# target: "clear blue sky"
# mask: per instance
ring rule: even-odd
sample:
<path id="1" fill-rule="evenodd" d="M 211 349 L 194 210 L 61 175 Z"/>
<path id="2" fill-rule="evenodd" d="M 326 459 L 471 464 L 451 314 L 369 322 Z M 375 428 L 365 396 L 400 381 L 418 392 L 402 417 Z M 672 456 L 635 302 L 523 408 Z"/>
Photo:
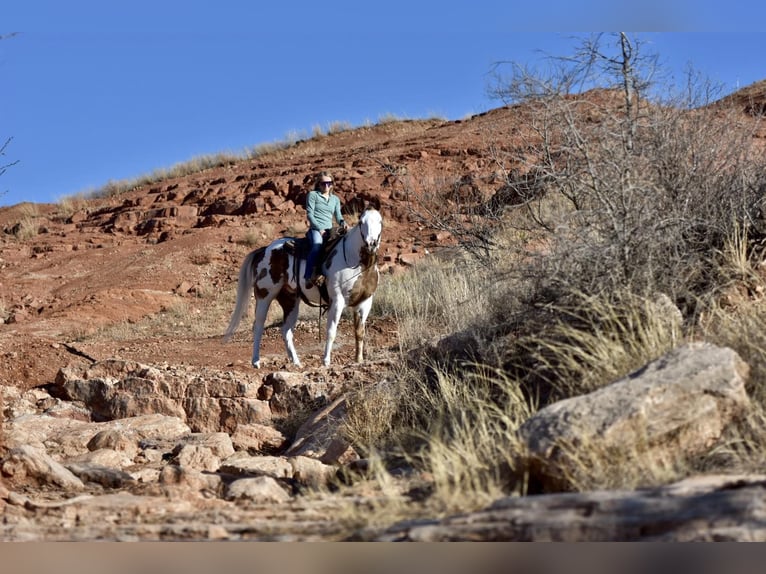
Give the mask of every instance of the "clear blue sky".
<path id="1" fill-rule="evenodd" d="M 333 2 L 233 0 L 135 0 L 123 3 L 100 0 L 18 0 L 6 3 L 0 14 L 0 143 L 13 137 L 0 164 L 19 161 L 0 177 L 0 206 L 26 201 L 47 202 L 99 188 L 111 180 L 132 179 L 197 157 L 222 152 L 241 154 L 260 143 L 279 142 L 294 134 L 310 135 L 315 126 L 325 129 L 335 121 L 357 126 L 390 115 L 412 118 L 437 116 L 453 120 L 502 105 L 486 95 L 492 63 L 504 60 L 535 63 L 544 51 L 552 55 L 568 55 L 576 45 L 568 32 L 524 30 L 593 29 L 641 29 L 658 30 L 635 35 L 650 43 L 674 73 L 690 63 L 730 91 L 766 77 L 763 55 L 766 36 L 758 33 L 701 33 L 694 30 L 727 25 L 698 2 L 647 0 L 634 5 L 629 16 L 613 12 L 613 2 L 596 1 L 596 17 L 583 13 L 579 3 L 553 0 L 518 9 L 511 0 L 434 2 L 390 0 Z M 731 28 L 762 22 L 763 8 L 754 2 L 752 11 L 740 6 Z"/>

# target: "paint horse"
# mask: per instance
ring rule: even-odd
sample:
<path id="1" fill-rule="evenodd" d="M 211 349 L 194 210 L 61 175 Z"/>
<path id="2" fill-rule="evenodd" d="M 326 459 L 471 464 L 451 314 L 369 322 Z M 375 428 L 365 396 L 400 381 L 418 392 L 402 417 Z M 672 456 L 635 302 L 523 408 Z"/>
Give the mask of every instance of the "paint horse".
<path id="1" fill-rule="evenodd" d="M 383 223 L 381 214 L 375 209 L 367 208 L 362 213 L 356 225 L 350 229 L 336 243 L 328 245 L 320 265 L 325 278 L 327 301 L 323 301 L 318 285 L 307 289 L 304 274 L 306 262 L 305 255 L 301 256 L 297 247 L 303 238 L 281 238 L 248 254 L 241 267 L 238 280 L 236 304 L 224 337 L 225 342 L 231 337 L 247 310 L 252 288 L 255 298 L 255 317 L 253 325 L 253 343 L 252 366 L 260 368 L 260 344 L 270 304 L 276 299 L 283 311 L 283 321 L 281 331 L 288 357 L 296 366 L 301 366 L 294 344 L 293 337 L 301 299 L 314 307 L 329 303 L 323 364 L 329 366 L 331 359 L 331 353 L 339 322 L 345 307 L 353 309 L 356 346 L 356 362 L 362 362 L 364 352 L 365 326 L 379 278 L 377 252 L 380 246 Z"/>

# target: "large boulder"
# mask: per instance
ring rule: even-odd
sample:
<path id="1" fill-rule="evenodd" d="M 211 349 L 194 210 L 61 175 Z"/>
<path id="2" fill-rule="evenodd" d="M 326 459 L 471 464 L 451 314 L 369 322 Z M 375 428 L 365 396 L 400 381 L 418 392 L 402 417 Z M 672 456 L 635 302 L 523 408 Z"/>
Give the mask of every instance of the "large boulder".
<path id="1" fill-rule="evenodd" d="M 84 484 L 76 475 L 42 451 L 31 446 L 23 445 L 10 450 L 0 462 L 0 471 L 10 484 L 17 487 L 30 485 L 37 486 L 51 486 L 66 491 L 78 491 L 84 489 Z"/>
<path id="2" fill-rule="evenodd" d="M 529 475 L 533 489 L 548 492 L 578 488 L 590 473 L 598 472 L 598 464 L 619 466 L 619 474 L 634 473 L 639 479 L 654 467 L 660 468 L 679 464 L 708 451 L 720 438 L 727 427 L 751 407 L 745 388 L 749 367 L 733 350 L 704 343 L 692 343 L 675 350 L 621 379 L 592 393 L 560 401 L 543 408 L 521 426 L 518 434 L 526 451 L 523 465 Z"/>

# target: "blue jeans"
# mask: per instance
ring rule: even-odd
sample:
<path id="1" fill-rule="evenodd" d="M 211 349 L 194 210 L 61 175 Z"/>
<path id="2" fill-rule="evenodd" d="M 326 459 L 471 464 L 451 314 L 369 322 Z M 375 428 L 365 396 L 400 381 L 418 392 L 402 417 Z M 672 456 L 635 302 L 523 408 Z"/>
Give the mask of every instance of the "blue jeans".
<path id="1" fill-rule="evenodd" d="M 311 245 L 307 258 L 304 274 L 304 279 L 310 279 L 313 273 L 317 258 L 321 250 L 323 242 L 323 238 L 321 232 L 318 230 L 310 229 L 307 233 L 307 237 L 309 238 Z"/>

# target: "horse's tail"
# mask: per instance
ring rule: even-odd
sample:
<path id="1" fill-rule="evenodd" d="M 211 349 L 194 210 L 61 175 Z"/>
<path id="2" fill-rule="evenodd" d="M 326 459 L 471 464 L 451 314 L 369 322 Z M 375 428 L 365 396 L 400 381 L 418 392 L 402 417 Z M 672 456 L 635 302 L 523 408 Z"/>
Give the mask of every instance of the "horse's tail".
<path id="1" fill-rule="evenodd" d="M 229 325 L 224 335 L 224 342 L 227 342 L 235 332 L 241 320 L 246 313 L 249 305 L 250 297 L 250 291 L 253 287 L 254 279 L 253 261 L 258 254 L 266 248 L 261 248 L 250 253 L 244 260 L 239 273 L 235 308 L 232 314 Z"/>

